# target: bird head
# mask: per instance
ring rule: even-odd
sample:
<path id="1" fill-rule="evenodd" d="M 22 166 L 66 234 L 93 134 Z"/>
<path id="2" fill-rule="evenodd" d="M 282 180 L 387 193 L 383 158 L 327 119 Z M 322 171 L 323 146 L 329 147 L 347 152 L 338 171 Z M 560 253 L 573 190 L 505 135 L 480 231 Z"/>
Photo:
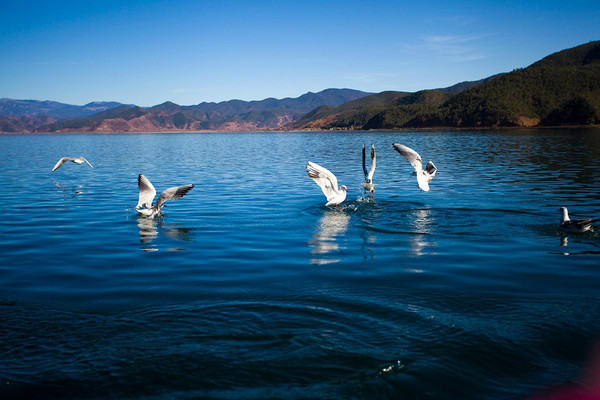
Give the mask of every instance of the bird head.
<path id="1" fill-rule="evenodd" d="M 568 211 L 566 207 L 561 207 L 557 210 L 560 212 L 561 212 L 561 223 L 565 221 L 569 221 L 570 219 L 568 213 Z"/>
<path id="2" fill-rule="evenodd" d="M 346 186 L 345 185 L 341 185 L 340 188 L 340 190 L 346 191 L 347 192 L 348 191 Z"/>

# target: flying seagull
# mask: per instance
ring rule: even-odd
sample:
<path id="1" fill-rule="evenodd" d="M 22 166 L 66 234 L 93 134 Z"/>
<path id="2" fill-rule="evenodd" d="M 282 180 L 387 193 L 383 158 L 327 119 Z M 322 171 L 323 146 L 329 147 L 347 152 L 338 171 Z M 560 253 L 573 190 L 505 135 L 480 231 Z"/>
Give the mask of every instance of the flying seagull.
<path id="1" fill-rule="evenodd" d="M 562 207 L 557 210 L 561 212 L 560 224 L 559 228 L 564 231 L 570 232 L 579 233 L 587 231 L 591 229 L 592 223 L 600 221 L 600 219 L 570 219 L 568 213 L 567 207 Z"/>
<path id="2" fill-rule="evenodd" d="M 163 191 L 158 198 L 157 202 L 152 206 L 152 202 L 156 194 L 156 190 L 150 181 L 142 174 L 138 175 L 139 196 L 139 200 L 135 209 L 139 213 L 145 216 L 152 217 L 160 213 L 165 201 L 179 199 L 188 193 L 194 186 L 193 184 L 188 184 L 169 188 Z"/>
<path id="3" fill-rule="evenodd" d="M 338 189 L 338 184 L 336 176 L 327 169 L 315 163 L 309 161 L 306 166 L 308 176 L 312 179 L 319 185 L 327 199 L 326 207 L 327 206 L 335 205 L 336 207 L 345 200 L 347 192 L 347 187 L 342 184 Z"/>
<path id="4" fill-rule="evenodd" d="M 58 160 L 58 161 L 52 169 L 52 172 L 56 171 L 59 168 L 65 163 L 70 161 L 77 164 L 87 163 L 91 168 L 94 168 L 85 157 L 78 157 L 74 158 L 70 157 L 62 157 L 62 158 Z"/>
<path id="5" fill-rule="evenodd" d="M 366 166 L 366 160 L 365 147 L 363 144 L 362 151 L 362 164 L 365 180 L 362 184 L 365 190 L 370 193 L 371 198 L 373 198 L 373 194 L 375 191 L 375 185 L 373 182 L 373 178 L 376 167 L 376 154 L 374 145 L 372 143 L 371 148 L 371 167 L 368 172 Z"/>
<path id="6" fill-rule="evenodd" d="M 415 170 L 410 176 L 416 175 L 419 188 L 424 191 L 430 191 L 429 184 L 435 175 L 437 170 L 432 161 L 428 162 L 423 171 L 423 163 L 419 154 L 412 149 L 404 145 L 398 143 L 394 143 L 393 146 L 395 150 L 399 152 L 402 156 L 408 160 Z"/>

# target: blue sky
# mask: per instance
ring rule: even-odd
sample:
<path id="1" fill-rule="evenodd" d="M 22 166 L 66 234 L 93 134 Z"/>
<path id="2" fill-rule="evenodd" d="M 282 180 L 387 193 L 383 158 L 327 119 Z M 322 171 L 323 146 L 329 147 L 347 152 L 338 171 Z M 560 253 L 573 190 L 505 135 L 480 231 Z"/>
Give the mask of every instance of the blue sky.
<path id="1" fill-rule="evenodd" d="M 156 0 L 152 1 L 0 1 L 0 97 L 58 101 L 73 104 L 82 104 L 98 100 L 150 106 L 169 100 L 182 105 L 234 99 L 251 100 L 292 97 L 329 88 L 350 88 L 373 92 L 388 90 L 412 91 L 447 86 L 466 80 L 474 80 L 526 66 L 551 53 L 591 41 L 600 39 L 600 1 L 489 1 L 480 3 L 464 1 L 355 1 L 351 0 L 319 1 L 217 1 Z"/>

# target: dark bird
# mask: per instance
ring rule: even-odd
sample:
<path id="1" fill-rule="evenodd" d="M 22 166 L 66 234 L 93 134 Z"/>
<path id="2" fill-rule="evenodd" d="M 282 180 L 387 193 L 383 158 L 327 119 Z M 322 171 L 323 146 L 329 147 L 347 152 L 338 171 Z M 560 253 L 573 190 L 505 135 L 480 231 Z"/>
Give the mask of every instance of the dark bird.
<path id="1" fill-rule="evenodd" d="M 559 229 L 567 232 L 571 232 L 578 233 L 585 232 L 590 230 L 594 222 L 600 221 L 600 219 L 570 219 L 567 208 L 566 207 L 562 207 L 557 210 L 561 212 L 561 214 Z"/>

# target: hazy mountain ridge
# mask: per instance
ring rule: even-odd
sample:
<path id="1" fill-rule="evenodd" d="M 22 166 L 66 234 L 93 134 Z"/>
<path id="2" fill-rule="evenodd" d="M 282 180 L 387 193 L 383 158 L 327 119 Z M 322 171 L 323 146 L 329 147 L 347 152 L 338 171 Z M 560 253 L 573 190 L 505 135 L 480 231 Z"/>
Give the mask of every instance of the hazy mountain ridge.
<path id="1" fill-rule="evenodd" d="M 45 116 L 27 116 L 11 117 L 0 115 L 0 132 L 7 133 L 12 133 L 31 132 L 38 127 L 56 122 L 56 119 L 51 117 Z"/>
<path id="2" fill-rule="evenodd" d="M 114 102 L 91 102 L 82 106 L 67 104 L 53 101 L 21 100 L 2 98 L 0 101 L 0 115 L 8 117 L 19 117 L 23 116 L 27 117 L 44 116 L 57 119 L 76 118 L 92 115 L 105 110 L 117 107 L 122 105 L 122 103 Z"/>

